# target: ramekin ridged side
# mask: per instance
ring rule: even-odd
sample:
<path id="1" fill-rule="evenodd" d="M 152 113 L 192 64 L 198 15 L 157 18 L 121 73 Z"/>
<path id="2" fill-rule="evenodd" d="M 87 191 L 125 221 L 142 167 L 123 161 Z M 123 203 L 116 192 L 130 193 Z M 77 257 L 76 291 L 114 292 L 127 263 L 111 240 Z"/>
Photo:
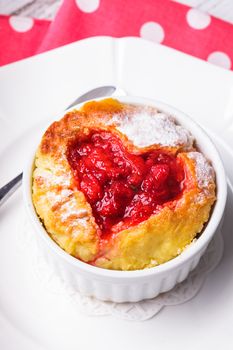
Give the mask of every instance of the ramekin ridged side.
<path id="1" fill-rule="evenodd" d="M 158 295 L 171 289 L 177 284 L 185 280 L 188 275 L 197 265 L 207 246 L 185 264 L 180 265 L 180 266 L 158 275 L 150 276 L 144 279 L 140 278 L 132 281 L 130 278 L 118 279 L 114 281 L 102 278 L 100 279 L 92 274 L 86 274 L 76 268 L 68 263 L 61 260 L 57 254 L 50 250 L 46 243 L 37 236 L 36 238 L 38 247 L 46 262 L 65 284 L 69 285 L 73 290 L 88 296 L 92 296 L 100 300 L 118 302 L 136 302 L 141 300 L 154 298 Z"/>
<path id="2" fill-rule="evenodd" d="M 25 168 L 23 179 L 23 185 L 24 199 L 28 215 L 33 226 L 33 230 L 41 252 L 48 263 L 53 269 L 56 274 L 69 285 L 79 292 L 103 300 L 107 300 L 117 302 L 134 302 L 154 297 L 173 288 L 177 283 L 182 282 L 197 265 L 201 257 L 204 253 L 209 243 L 220 226 L 224 211 L 227 193 L 226 179 L 224 169 L 219 155 L 215 147 L 205 132 L 193 121 L 188 116 L 172 107 L 157 101 L 127 96 L 129 97 L 117 97 L 121 102 L 149 105 L 156 107 L 166 113 L 171 114 L 176 118 L 178 122 L 191 131 L 197 142 L 198 147 L 211 161 L 216 172 L 217 194 L 217 200 L 215 204 L 209 221 L 200 237 L 177 257 L 159 266 L 148 269 L 132 271 L 120 271 L 108 270 L 89 265 L 71 256 L 64 251 L 52 240 L 39 220 L 32 202 L 32 173 L 34 166 L 35 151 Z M 82 104 L 76 106 L 78 109 Z"/>

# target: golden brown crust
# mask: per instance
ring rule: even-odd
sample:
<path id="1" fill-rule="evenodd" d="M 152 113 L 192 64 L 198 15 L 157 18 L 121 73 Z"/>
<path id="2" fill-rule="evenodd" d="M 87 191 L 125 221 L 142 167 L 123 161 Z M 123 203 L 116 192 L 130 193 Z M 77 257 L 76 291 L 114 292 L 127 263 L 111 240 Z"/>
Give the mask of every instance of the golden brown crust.
<path id="1" fill-rule="evenodd" d="M 202 229 L 210 214 L 211 207 L 215 200 L 215 183 L 210 181 L 208 188 L 204 189 L 199 188 L 197 179 L 195 162 L 187 156 L 187 152 L 182 152 L 182 145 L 178 147 L 162 147 L 177 154 L 185 163 L 186 183 L 186 188 L 181 198 L 166 205 L 155 215 L 137 225 L 113 235 L 111 239 L 106 242 L 99 240 L 99 229 L 92 214 L 92 210 L 83 193 L 77 189 L 66 155 L 68 145 L 78 139 L 81 140 L 93 130 L 107 130 L 118 134 L 130 152 L 142 152 L 142 148 L 138 148 L 112 124 L 108 124 L 114 114 L 119 113 L 123 116 L 135 112 L 136 106 L 123 104 L 115 100 L 109 99 L 98 102 L 91 102 L 84 105 L 81 110 L 76 110 L 68 113 L 59 121 L 52 124 L 45 133 L 36 154 L 35 167 L 33 174 L 33 202 L 37 212 L 47 231 L 56 242 L 68 253 L 84 261 L 89 262 L 97 266 L 112 269 L 129 270 L 140 269 L 157 265 L 169 260 L 179 254 L 196 236 Z M 145 151 L 149 149 L 161 148 L 161 144 L 143 148 Z"/>

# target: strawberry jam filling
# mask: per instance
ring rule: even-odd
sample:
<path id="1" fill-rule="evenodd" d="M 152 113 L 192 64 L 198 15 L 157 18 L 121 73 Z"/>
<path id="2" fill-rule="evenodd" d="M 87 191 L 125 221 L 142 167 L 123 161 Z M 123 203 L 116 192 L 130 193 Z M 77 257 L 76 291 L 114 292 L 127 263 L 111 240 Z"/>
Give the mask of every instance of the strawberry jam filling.
<path id="1" fill-rule="evenodd" d="M 102 131 L 93 132 L 81 141 L 70 145 L 67 154 L 68 161 L 73 171 L 74 176 L 78 189 L 82 191 L 92 208 L 93 214 L 101 232 L 101 236 L 125 229 L 137 224 L 149 218 L 152 214 L 157 213 L 163 204 L 179 197 L 183 189 L 184 172 L 183 167 L 179 160 L 173 154 L 160 150 L 154 150 L 149 152 L 139 153 L 130 153 L 123 144 L 119 137 L 110 132 Z"/>

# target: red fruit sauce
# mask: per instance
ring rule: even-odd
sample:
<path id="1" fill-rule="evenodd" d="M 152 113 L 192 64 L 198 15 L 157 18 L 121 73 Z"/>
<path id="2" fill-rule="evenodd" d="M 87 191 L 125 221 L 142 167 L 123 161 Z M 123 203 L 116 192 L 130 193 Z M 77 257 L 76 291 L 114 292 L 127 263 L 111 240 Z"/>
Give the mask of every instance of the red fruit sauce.
<path id="1" fill-rule="evenodd" d="M 110 132 L 102 131 L 94 131 L 86 139 L 71 145 L 68 150 L 67 157 L 69 163 L 72 169 L 78 187 L 85 195 L 92 208 L 94 217 L 101 230 L 101 235 L 122 230 L 139 223 L 149 218 L 152 214 L 157 213 L 161 205 L 178 197 L 181 193 L 183 189 L 184 172 L 183 167 L 179 160 L 173 155 L 162 150 L 156 150 L 139 154 L 130 153 L 123 144 L 119 137 Z"/>

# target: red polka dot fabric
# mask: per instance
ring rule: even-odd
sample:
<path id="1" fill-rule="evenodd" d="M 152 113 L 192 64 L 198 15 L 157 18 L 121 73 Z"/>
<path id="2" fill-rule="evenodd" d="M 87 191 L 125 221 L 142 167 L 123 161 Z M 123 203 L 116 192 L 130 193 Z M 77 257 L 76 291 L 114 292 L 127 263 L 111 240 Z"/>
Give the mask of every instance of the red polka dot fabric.
<path id="1" fill-rule="evenodd" d="M 168 0 L 87 0 L 64 0 L 53 22 L 15 16 L 0 16 L 0 65 L 4 65 L 78 40 L 93 36 L 104 35 L 116 37 L 132 36 L 141 37 L 150 41 L 171 47 L 215 64 L 227 69 L 233 69 L 233 25 L 217 19 L 190 7 Z"/>

